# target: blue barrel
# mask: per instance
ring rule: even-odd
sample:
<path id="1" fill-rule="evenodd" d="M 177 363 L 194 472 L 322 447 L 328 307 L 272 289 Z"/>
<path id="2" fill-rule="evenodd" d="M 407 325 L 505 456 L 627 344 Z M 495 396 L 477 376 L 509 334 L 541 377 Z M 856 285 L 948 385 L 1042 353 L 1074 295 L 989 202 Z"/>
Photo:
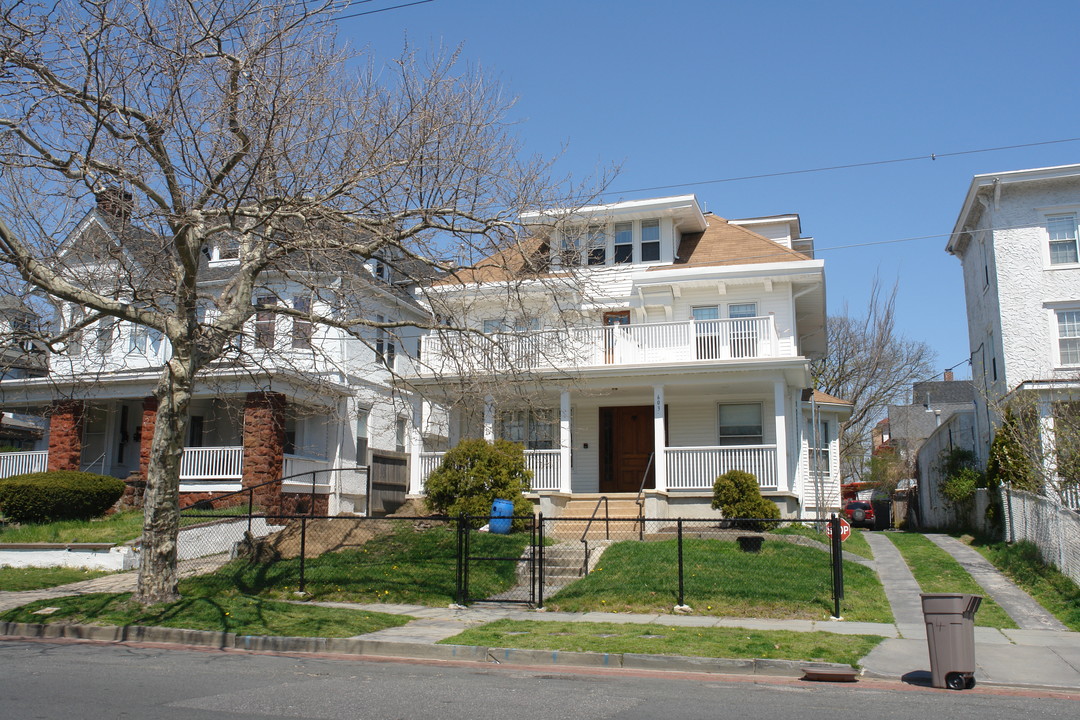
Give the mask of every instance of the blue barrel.
<path id="1" fill-rule="evenodd" d="M 492 504 L 489 528 L 490 532 L 498 534 L 509 534 L 511 529 L 513 510 L 513 505 L 512 501 L 501 499 L 495 499 Z"/>

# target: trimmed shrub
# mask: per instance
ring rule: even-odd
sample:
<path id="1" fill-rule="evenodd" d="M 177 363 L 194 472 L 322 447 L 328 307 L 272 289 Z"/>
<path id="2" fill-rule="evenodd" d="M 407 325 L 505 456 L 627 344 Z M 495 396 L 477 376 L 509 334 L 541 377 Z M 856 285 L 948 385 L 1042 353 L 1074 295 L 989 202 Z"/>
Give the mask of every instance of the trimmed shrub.
<path id="1" fill-rule="evenodd" d="M 13 476 L 0 481 L 0 512 L 9 520 L 17 522 L 38 523 L 60 520 L 84 520 L 99 516 L 115 504 L 125 490 L 123 481 L 113 477 L 75 471 L 53 471 Z"/>
<path id="2" fill-rule="evenodd" d="M 499 439 L 493 444 L 481 439 L 463 441 L 444 455 L 442 463 L 428 478 L 425 484 L 426 500 L 431 511 L 456 517 L 461 514 L 488 517 L 495 498 L 513 501 L 515 516 L 533 516 L 533 504 L 522 495 L 530 489 L 532 474 L 525 466 L 524 447 L 519 444 Z M 525 521 L 514 521 L 514 529 L 522 529 Z"/>
<path id="3" fill-rule="evenodd" d="M 761 496 L 757 479 L 753 474 L 739 470 L 731 470 L 719 476 L 714 482 L 712 508 L 721 510 L 725 518 L 734 519 L 780 519 L 780 511 L 776 504 Z M 752 530 L 761 530 L 762 523 L 737 523 L 737 527 Z"/>

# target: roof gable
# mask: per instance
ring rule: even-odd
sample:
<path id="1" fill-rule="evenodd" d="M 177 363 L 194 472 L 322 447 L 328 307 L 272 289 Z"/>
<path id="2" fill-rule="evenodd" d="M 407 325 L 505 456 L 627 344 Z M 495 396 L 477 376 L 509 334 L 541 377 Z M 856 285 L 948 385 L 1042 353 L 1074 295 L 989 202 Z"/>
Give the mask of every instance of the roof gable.
<path id="1" fill-rule="evenodd" d="M 684 234 L 679 244 L 674 267 L 699 267 L 773 263 L 810 260 L 809 256 L 791 249 L 743 227 L 729 223 L 725 218 L 709 214 L 708 227 L 704 232 Z M 665 267 L 656 267 L 650 269 L 668 269 Z"/>

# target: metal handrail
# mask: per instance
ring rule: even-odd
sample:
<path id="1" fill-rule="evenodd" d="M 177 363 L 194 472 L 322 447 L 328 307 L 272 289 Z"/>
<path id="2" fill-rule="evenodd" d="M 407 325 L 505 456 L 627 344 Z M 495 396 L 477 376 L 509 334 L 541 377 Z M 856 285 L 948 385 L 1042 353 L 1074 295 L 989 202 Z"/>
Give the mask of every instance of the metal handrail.
<path id="1" fill-rule="evenodd" d="M 601 503 L 603 503 L 605 508 L 605 539 L 610 541 L 610 525 L 609 502 L 607 496 L 602 496 L 598 499 L 597 503 L 581 537 L 580 542 L 584 544 L 585 556 L 582 575 L 587 576 L 589 573 L 589 561 L 590 551 L 587 537 L 592 524 L 595 519 Z"/>
<path id="2" fill-rule="evenodd" d="M 655 451 L 649 454 L 650 455 L 635 501 L 639 508 L 639 516 L 638 520 L 639 530 L 639 541 L 643 540 L 644 518 L 644 486 L 647 481 L 648 473 L 652 465 L 654 459 Z"/>

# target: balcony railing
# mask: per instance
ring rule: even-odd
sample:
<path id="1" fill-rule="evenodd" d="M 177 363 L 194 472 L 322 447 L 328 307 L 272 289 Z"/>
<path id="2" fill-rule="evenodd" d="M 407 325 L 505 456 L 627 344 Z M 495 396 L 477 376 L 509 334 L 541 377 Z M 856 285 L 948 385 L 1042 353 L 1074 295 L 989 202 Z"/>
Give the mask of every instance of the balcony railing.
<path id="1" fill-rule="evenodd" d="M 525 450 L 525 456 L 526 468 L 533 472 L 533 477 L 530 489 L 534 491 L 545 490 L 558 490 L 561 486 L 561 475 L 560 450 Z M 425 482 L 430 475 L 441 464 L 446 452 L 421 452 L 419 456 L 421 482 Z"/>
<path id="2" fill-rule="evenodd" d="M 516 333 L 476 334 L 453 331 L 437 331 L 424 338 L 419 373 L 447 373 L 593 367 L 610 365 L 667 364 L 678 362 L 747 360 L 780 357 L 782 352 L 772 315 L 750 318 L 573 328 Z"/>
<path id="3" fill-rule="evenodd" d="M 670 447 L 665 450 L 668 488 L 672 490 L 702 490 L 711 489 L 715 480 L 719 475 L 732 470 L 741 470 L 754 474 L 762 490 L 778 490 L 776 464 L 776 445 L 758 446 L 686 447 Z"/>
<path id="4" fill-rule="evenodd" d="M 4 478 L 29 473 L 44 472 L 47 467 L 48 451 L 23 451 L 21 452 L 10 452 L 0 453 L 0 478 Z"/>

